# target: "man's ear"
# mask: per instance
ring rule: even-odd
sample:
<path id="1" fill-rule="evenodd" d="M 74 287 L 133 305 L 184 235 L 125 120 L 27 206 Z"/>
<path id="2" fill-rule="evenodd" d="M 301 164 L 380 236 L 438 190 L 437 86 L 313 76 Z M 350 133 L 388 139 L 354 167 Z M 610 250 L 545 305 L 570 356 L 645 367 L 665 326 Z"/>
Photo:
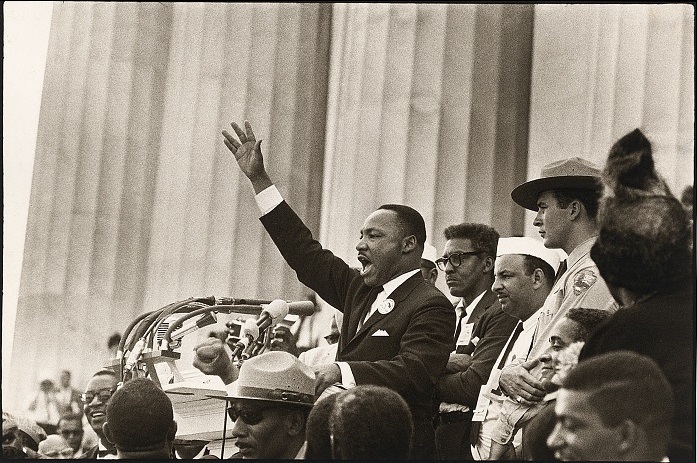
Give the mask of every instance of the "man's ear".
<path id="1" fill-rule="evenodd" d="M 533 272 L 531 276 L 533 280 L 533 289 L 537 289 L 542 286 L 546 282 L 544 273 L 541 268 L 536 268 Z"/>
<path id="2" fill-rule="evenodd" d="M 300 411 L 294 410 L 286 415 L 286 419 L 288 434 L 292 436 L 303 435 L 305 434 L 305 415 Z"/>
<path id="3" fill-rule="evenodd" d="M 580 217 L 583 208 L 583 204 L 578 200 L 575 199 L 571 201 L 566 209 L 570 220 L 573 221 Z"/>
<path id="4" fill-rule="evenodd" d="M 402 251 L 403 253 L 407 253 L 412 251 L 417 247 L 417 243 L 416 238 L 414 235 L 410 235 L 404 238 L 403 237 L 402 246 Z"/>
<path id="5" fill-rule="evenodd" d="M 172 441 L 174 441 L 178 427 L 177 422 L 173 419 L 167 434 L 167 438 L 171 440 Z"/>
<path id="6" fill-rule="evenodd" d="M 484 273 L 489 273 L 493 271 L 494 265 L 494 261 L 495 259 L 491 256 L 486 256 L 484 260 L 483 274 Z"/>
<path id="7" fill-rule="evenodd" d="M 637 447 L 642 438 L 642 429 L 634 422 L 628 419 L 626 419 L 617 426 L 617 430 L 618 448 L 623 454 L 626 454 Z"/>
<path id="8" fill-rule="evenodd" d="M 111 431 L 109 424 L 108 426 L 108 422 L 104 422 L 102 427 L 102 431 L 105 437 L 109 442 L 113 444 L 115 442 L 111 439 L 113 439 L 112 430 Z"/>

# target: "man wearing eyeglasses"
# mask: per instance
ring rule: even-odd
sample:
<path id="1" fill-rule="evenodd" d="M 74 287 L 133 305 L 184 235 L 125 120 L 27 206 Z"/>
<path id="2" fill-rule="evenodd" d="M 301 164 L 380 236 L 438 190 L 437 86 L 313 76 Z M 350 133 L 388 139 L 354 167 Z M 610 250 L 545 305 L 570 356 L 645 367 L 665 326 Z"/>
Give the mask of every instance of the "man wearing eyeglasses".
<path id="1" fill-rule="evenodd" d="M 98 444 L 87 451 L 82 455 L 81 459 L 116 459 L 116 448 L 105 438 L 102 427 L 106 419 L 106 404 L 109 399 L 116 390 L 118 382 L 116 375 L 113 371 L 104 369 L 97 372 L 93 376 L 89 381 L 84 392 L 81 397 L 84 407 L 84 413 L 90 425 L 99 438 Z"/>
<path id="2" fill-rule="evenodd" d="M 233 423 L 232 434 L 239 452 L 232 458 L 257 459 L 303 459 L 305 451 L 305 437 L 307 417 L 314 403 L 314 372 L 290 353 L 282 351 L 269 351 L 245 361 L 240 368 L 238 379 L 228 386 L 228 414 Z"/>
<path id="3" fill-rule="evenodd" d="M 443 293 L 422 279 L 420 266 L 426 235 L 425 223 L 419 212 L 405 205 L 386 204 L 371 213 L 364 222 L 356 248 L 360 269 L 355 269 L 321 245 L 282 197 L 266 171 L 259 142 L 255 137 L 250 124 L 246 121 L 244 130 L 232 122 L 237 138 L 224 131 L 224 142 L 251 183 L 262 215 L 261 222 L 290 267 L 294 269 L 300 281 L 313 290 L 326 302 L 344 314 L 338 350 L 337 361 L 318 369 L 314 394 L 319 397 L 325 390 L 338 383 L 347 388 L 362 384 L 372 384 L 387 387 L 399 393 L 409 405 L 414 419 L 414 436 L 411 456 L 416 459 L 433 459 L 436 453 L 433 423 L 433 396 L 437 380 L 443 372 L 453 345 L 454 322 L 451 303 Z"/>
<path id="4" fill-rule="evenodd" d="M 73 456 L 77 458 L 81 456 L 80 454 L 84 432 L 80 415 L 65 415 L 60 420 L 58 424 L 58 429 L 57 433 L 63 437 L 66 440 L 73 451 Z"/>
<path id="5" fill-rule="evenodd" d="M 436 421 L 436 441 L 439 458 L 445 460 L 471 459 L 469 437 L 472 414 L 481 386 L 485 384 L 495 361 L 518 320 L 503 312 L 500 304 L 491 289 L 494 279 L 493 271 L 499 234 L 491 227 L 484 224 L 465 223 L 448 226 L 444 231 L 446 242 L 442 257 L 436 260 L 439 269 L 444 272 L 450 294 L 460 298 L 454 310 L 457 323 L 454 337 L 456 346 L 446 367 L 446 373 L 440 378 L 437 388 L 438 396 L 441 400 Z"/>

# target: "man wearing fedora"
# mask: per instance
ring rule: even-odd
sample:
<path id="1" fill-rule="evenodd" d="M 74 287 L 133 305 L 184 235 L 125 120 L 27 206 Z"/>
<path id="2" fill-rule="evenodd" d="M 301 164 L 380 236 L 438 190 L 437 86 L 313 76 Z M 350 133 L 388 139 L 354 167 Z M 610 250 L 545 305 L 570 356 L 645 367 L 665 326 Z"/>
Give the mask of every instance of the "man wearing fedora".
<path id="1" fill-rule="evenodd" d="M 321 245 L 282 197 L 266 171 L 260 146 L 249 123 L 245 121 L 245 130 L 232 123 L 237 138 L 224 131 L 224 142 L 251 183 L 262 215 L 260 220 L 287 263 L 294 269 L 300 281 L 313 290 L 326 302 L 344 314 L 336 362 L 326 365 L 317 371 L 315 395 L 319 396 L 327 389 L 339 383 L 348 388 L 363 384 L 372 384 L 389 388 L 400 394 L 408 404 L 414 420 L 413 459 L 433 459 L 436 453 L 433 423 L 433 398 L 436 382 L 444 370 L 453 347 L 455 324 L 452 304 L 441 291 L 423 279 L 420 266 L 426 235 L 425 223 L 419 212 L 405 205 L 393 204 L 383 205 L 368 216 L 362 227 L 356 249 L 361 268 L 356 269 Z"/>
<path id="2" fill-rule="evenodd" d="M 314 388 L 315 376 L 312 370 L 290 353 L 283 351 L 268 351 L 245 361 L 240 368 L 238 379 L 227 386 L 229 403 L 228 414 L 233 423 L 232 432 L 239 454 L 232 456 L 247 459 L 303 459 L 305 451 L 305 438 L 307 417 L 314 403 Z"/>
<path id="3" fill-rule="evenodd" d="M 499 386 L 508 399 L 531 406 L 544 398 L 545 391 L 539 378 L 543 365 L 536 360 L 546 349 L 550 331 L 559 320 L 563 319 L 571 308 L 581 307 L 615 311 L 617 306 L 590 255 L 590 251 L 598 235 L 598 224 L 596 219 L 600 197 L 602 193 L 601 172 L 599 168 L 585 159 L 575 157 L 551 163 L 543 167 L 541 177 L 521 184 L 511 192 L 512 199 L 524 208 L 538 212 L 532 224 L 538 228 L 545 247 L 562 249 L 568 256 L 560 267 L 553 287 L 543 306 L 527 362 L 505 368 L 499 379 Z M 532 418 L 534 413 L 526 414 L 526 419 Z M 517 429 L 525 423 L 517 422 Z"/>

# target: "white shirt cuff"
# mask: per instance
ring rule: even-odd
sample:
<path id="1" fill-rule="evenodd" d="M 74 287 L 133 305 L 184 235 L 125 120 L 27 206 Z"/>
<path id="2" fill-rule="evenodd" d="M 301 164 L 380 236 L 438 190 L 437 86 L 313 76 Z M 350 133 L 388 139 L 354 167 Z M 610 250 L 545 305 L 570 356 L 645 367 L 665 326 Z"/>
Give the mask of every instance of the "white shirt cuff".
<path id="1" fill-rule="evenodd" d="M 282 196 L 278 190 L 275 185 L 272 185 L 255 195 L 255 199 L 260 210 L 262 216 L 267 214 L 277 207 L 283 200 Z"/>
<path id="2" fill-rule="evenodd" d="M 341 381 L 344 386 L 348 388 L 356 387 L 356 382 L 350 367 L 347 362 L 335 362 L 339 367 L 341 371 L 342 381 Z"/>

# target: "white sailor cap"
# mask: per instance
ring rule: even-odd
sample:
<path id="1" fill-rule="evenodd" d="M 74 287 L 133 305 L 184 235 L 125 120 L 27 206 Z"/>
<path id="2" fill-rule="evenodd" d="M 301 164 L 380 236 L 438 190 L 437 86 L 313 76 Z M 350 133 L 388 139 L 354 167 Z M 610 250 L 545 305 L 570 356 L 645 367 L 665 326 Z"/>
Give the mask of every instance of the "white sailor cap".
<path id="1" fill-rule="evenodd" d="M 421 258 L 428 261 L 433 264 L 433 267 L 437 266 L 435 262 L 438 257 L 436 248 L 432 245 L 428 243 L 424 243 L 424 249 Z"/>
<path id="2" fill-rule="evenodd" d="M 497 247 L 497 257 L 502 255 L 513 254 L 528 255 L 542 259 L 551 266 L 555 273 L 557 272 L 561 258 L 559 250 L 546 248 L 541 241 L 527 237 L 507 237 L 499 239 Z"/>

